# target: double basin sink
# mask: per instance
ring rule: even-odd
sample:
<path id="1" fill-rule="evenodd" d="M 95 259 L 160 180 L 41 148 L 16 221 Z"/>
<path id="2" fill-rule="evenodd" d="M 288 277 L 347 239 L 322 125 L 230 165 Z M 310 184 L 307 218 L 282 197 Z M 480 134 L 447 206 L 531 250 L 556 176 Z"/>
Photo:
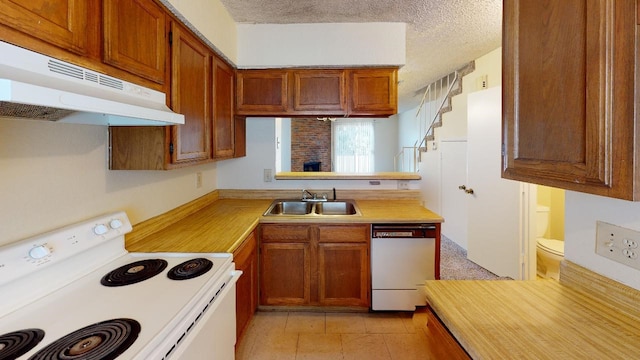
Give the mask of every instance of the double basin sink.
<path id="1" fill-rule="evenodd" d="M 302 201 L 302 200 L 280 200 L 274 200 L 263 216 L 331 216 L 340 215 L 361 216 L 360 211 L 353 200 Z"/>

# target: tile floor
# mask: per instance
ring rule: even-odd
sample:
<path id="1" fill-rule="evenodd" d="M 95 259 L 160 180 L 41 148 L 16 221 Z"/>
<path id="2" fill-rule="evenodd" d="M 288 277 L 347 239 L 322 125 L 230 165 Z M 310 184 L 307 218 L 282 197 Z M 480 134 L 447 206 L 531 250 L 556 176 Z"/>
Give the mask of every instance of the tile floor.
<path id="1" fill-rule="evenodd" d="M 405 360 L 426 358 L 425 350 L 427 345 L 426 336 L 421 327 L 426 321 L 425 313 L 353 313 L 311 312 L 263 312 L 257 312 L 237 347 L 236 360 L 252 360 L 275 359 L 279 360 L 326 359 L 364 359 L 368 360 L 383 359 L 400 359 Z"/>

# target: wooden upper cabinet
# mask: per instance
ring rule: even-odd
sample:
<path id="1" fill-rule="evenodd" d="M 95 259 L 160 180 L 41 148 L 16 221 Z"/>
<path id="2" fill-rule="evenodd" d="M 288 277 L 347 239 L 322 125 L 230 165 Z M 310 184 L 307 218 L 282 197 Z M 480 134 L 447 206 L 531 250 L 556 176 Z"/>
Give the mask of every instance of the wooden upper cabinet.
<path id="1" fill-rule="evenodd" d="M 505 0 L 503 6 L 503 178 L 535 183 L 571 190 L 624 199 L 638 200 L 638 178 L 636 173 L 638 153 L 636 143 L 635 84 L 639 80 L 635 71 L 636 27 L 636 1 L 599 0 L 570 2 L 563 0 L 535 1 Z"/>
<path id="2" fill-rule="evenodd" d="M 237 88 L 236 103 L 238 114 L 249 115 L 286 114 L 288 107 L 288 72 L 285 70 L 243 70 L 237 72 Z"/>
<path id="3" fill-rule="evenodd" d="M 167 28 L 164 10 L 151 0 L 103 0 L 103 40 L 104 46 L 103 61 L 122 70 L 129 72 L 160 84 L 165 83 L 165 67 L 167 52 L 166 30 Z"/>
<path id="4" fill-rule="evenodd" d="M 346 99 L 346 79 L 344 70 L 293 70 L 291 73 L 293 79 L 292 84 L 292 111 L 299 114 L 320 115 L 345 115 L 347 110 Z"/>
<path id="5" fill-rule="evenodd" d="M 82 55 L 86 53 L 92 30 L 87 28 L 89 16 L 90 0 L 0 0 L 0 23 L 29 36 L 74 53 Z M 18 41 L 14 38 L 10 38 L 10 34 L 3 34 L 2 39 L 11 40 L 15 43 Z M 37 48 L 32 44 L 25 44 L 27 48 Z M 19 40 L 19 45 L 25 42 L 23 38 Z"/>
<path id="6" fill-rule="evenodd" d="M 213 71 L 214 85 L 213 135 L 213 157 L 217 159 L 224 158 L 230 158 L 234 156 L 235 125 L 234 110 L 234 98 L 235 94 L 234 89 L 235 76 L 233 68 L 218 58 L 214 57 Z"/>
<path id="7" fill-rule="evenodd" d="M 334 116 L 389 116 L 397 113 L 397 68 L 367 68 L 365 69 L 273 69 L 253 70 L 238 70 L 237 81 L 237 111 L 238 115 L 257 116 L 311 116 L 315 115 Z"/>
<path id="8" fill-rule="evenodd" d="M 397 68 L 386 68 L 384 69 L 355 69 L 347 70 L 350 97 L 349 110 L 349 115 L 368 116 L 388 116 L 397 113 Z"/>
<path id="9" fill-rule="evenodd" d="M 189 162 L 211 159 L 212 89 L 211 75 L 212 61 L 212 53 L 203 43 L 178 24 L 172 22 L 172 31 L 173 35 L 172 52 L 171 103 L 174 111 L 185 115 L 185 124 L 177 126 L 172 126 L 172 163 Z"/>

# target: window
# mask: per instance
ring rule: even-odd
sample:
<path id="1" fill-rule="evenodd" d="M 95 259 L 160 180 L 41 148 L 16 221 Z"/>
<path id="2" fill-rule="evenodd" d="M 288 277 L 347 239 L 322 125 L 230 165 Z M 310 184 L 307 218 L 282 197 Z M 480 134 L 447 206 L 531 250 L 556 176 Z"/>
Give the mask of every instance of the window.
<path id="1" fill-rule="evenodd" d="M 333 171 L 337 172 L 360 173 L 365 173 L 374 172 L 374 125 L 373 120 L 361 120 L 341 119 L 336 121 L 332 124 L 333 134 Z"/>

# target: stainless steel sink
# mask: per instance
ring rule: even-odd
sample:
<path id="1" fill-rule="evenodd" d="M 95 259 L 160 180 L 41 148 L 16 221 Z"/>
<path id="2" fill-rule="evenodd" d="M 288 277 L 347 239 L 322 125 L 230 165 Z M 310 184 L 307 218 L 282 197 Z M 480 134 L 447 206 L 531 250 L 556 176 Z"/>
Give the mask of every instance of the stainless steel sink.
<path id="1" fill-rule="evenodd" d="M 313 201 L 287 200 L 279 199 L 273 201 L 269 208 L 265 211 L 264 216 L 307 216 L 311 217 L 316 216 L 330 216 L 343 215 L 348 216 L 361 215 L 359 210 L 353 200 L 323 201 Z"/>
<path id="2" fill-rule="evenodd" d="M 313 203 L 296 200 L 275 200 L 271 205 L 267 211 L 264 215 L 304 215 L 312 213 Z"/>
<path id="3" fill-rule="evenodd" d="M 314 210 L 315 213 L 321 215 L 353 215 L 358 214 L 357 209 L 353 202 L 345 201 L 332 201 L 330 202 L 326 202 L 316 203 Z"/>

